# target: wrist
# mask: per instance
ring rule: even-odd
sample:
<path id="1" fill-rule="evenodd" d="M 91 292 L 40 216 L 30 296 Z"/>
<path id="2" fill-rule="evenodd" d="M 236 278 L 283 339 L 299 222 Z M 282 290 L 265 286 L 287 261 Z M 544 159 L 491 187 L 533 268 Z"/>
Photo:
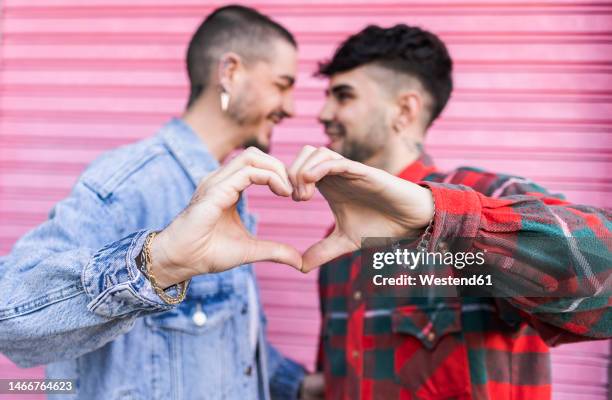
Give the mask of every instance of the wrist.
<path id="1" fill-rule="evenodd" d="M 435 212 L 435 203 L 434 196 L 431 190 L 427 187 L 419 186 L 419 198 L 418 203 L 421 207 L 418 213 L 418 217 L 416 221 L 416 228 L 420 230 L 424 230 L 429 227 L 432 223 L 434 218 Z"/>
<path id="2" fill-rule="evenodd" d="M 149 268 L 151 272 L 155 277 L 157 283 L 161 288 L 165 289 L 179 283 L 186 281 L 192 277 L 184 267 L 174 261 L 169 252 L 165 240 L 166 240 L 166 236 L 163 231 L 156 235 L 153 239 L 150 246 L 151 260 L 151 264 Z"/>

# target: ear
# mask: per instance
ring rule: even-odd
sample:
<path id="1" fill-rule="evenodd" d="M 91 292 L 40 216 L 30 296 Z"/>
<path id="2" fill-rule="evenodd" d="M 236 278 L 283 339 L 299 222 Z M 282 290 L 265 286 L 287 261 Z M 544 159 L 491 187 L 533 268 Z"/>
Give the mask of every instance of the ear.
<path id="1" fill-rule="evenodd" d="M 396 132 L 401 132 L 409 126 L 418 122 L 423 112 L 423 103 L 421 95 L 416 91 L 403 91 L 397 96 L 396 101 L 398 112 L 393 123 L 393 127 Z"/>
<path id="2" fill-rule="evenodd" d="M 237 80 L 243 64 L 241 58 L 238 54 L 231 52 L 222 54 L 219 60 L 217 72 L 218 74 L 218 80 L 221 87 L 226 91 L 231 94 L 232 88 Z"/>

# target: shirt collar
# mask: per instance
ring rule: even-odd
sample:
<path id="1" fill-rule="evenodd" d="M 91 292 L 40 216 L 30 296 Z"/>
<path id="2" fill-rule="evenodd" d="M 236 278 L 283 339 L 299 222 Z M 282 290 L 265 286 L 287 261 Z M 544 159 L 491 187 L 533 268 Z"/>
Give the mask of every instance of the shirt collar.
<path id="1" fill-rule="evenodd" d="M 181 165 L 195 185 L 206 175 L 219 167 L 219 162 L 215 159 L 206 146 L 206 145 L 197 135 L 190 126 L 181 119 L 177 118 L 173 118 L 165 125 L 160 130 L 159 135 L 175 158 Z"/>
<path id="2" fill-rule="evenodd" d="M 406 167 L 406 168 L 397 175 L 400 178 L 414 182 L 420 181 L 427 176 L 432 173 L 437 171 L 436 167 L 434 166 L 433 161 L 429 155 L 422 151 L 417 159 Z"/>

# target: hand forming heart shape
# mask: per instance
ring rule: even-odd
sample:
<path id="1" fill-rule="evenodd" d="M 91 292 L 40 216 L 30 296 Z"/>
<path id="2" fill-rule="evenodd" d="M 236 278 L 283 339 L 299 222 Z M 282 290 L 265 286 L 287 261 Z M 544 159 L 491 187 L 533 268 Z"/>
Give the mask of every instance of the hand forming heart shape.
<path id="1" fill-rule="evenodd" d="M 362 237 L 395 237 L 415 235 L 427 226 L 434 214 L 432 194 L 428 189 L 394 176 L 380 169 L 374 168 L 345 158 L 325 147 L 316 148 L 306 145 L 302 150 L 289 170 L 289 176 L 294 188 L 292 195 L 295 201 L 306 201 L 313 197 L 315 185 L 327 201 L 335 218 L 335 228 L 328 237 L 316 243 L 306 250 L 302 256 L 302 272 L 308 272 L 337 257 L 360 248 Z"/>
<path id="2" fill-rule="evenodd" d="M 200 274 L 224 271 L 239 265 L 265 260 L 284 263 L 304 272 L 308 272 L 333 258 L 360 248 L 361 238 L 369 236 L 388 237 L 412 234 L 424 228 L 433 216 L 433 203 L 430 191 L 416 184 L 400 179 L 381 170 L 348 160 L 328 149 L 305 146 L 288 171 L 279 160 L 254 148 L 247 149 L 227 164 L 209 175 L 200 182 L 187 208 L 165 229 L 153 241 L 151 249 L 153 263 L 152 268 L 160 286 L 167 287 Z M 266 185 L 277 195 L 285 197 L 291 196 L 297 202 L 311 199 L 316 185 L 327 200 L 334 215 L 336 225 L 331 235 L 313 245 L 301 255 L 295 248 L 286 244 L 259 239 L 250 234 L 241 222 L 236 206 L 240 195 L 251 184 Z"/>

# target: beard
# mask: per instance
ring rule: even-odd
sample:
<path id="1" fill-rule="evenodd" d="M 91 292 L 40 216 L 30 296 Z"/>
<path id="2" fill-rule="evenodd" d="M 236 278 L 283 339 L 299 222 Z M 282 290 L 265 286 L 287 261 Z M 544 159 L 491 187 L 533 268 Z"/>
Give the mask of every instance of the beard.
<path id="1" fill-rule="evenodd" d="M 368 144 L 364 143 L 360 141 L 352 140 L 345 139 L 341 151 L 341 155 L 351 160 L 358 162 L 363 163 L 370 158 L 375 155 L 378 149 L 374 148 Z"/>
<path id="2" fill-rule="evenodd" d="M 265 144 L 260 141 L 255 137 L 253 137 L 248 139 L 243 143 L 242 147 L 245 149 L 249 147 L 254 147 L 260 150 L 265 153 L 270 153 L 271 147 L 269 144 Z"/>
<path id="3" fill-rule="evenodd" d="M 325 123 L 325 130 L 332 129 L 342 140 L 342 145 L 339 153 L 344 157 L 357 162 L 363 163 L 373 157 L 385 147 L 389 136 L 389 132 L 386 126 L 382 113 L 378 113 L 370 122 L 365 134 L 357 136 L 348 134 L 345 126 L 338 122 L 331 122 Z"/>
<path id="4" fill-rule="evenodd" d="M 257 109 L 257 102 L 253 95 L 247 91 L 243 95 L 238 94 L 231 99 L 228 107 L 227 114 L 230 119 L 239 126 L 244 127 L 244 126 L 253 125 L 261 121 L 265 117 L 253 111 Z"/>
<path id="5" fill-rule="evenodd" d="M 264 122 L 270 119 L 281 121 L 288 116 L 282 109 L 277 109 L 267 114 L 255 111 L 260 108 L 258 99 L 250 92 L 246 90 L 245 94 L 237 96 L 230 104 L 227 113 L 230 119 L 241 128 L 250 127 L 254 130 L 245 141 L 242 145 L 243 148 L 254 147 L 266 153 L 270 153 L 270 145 L 261 141 L 258 137 L 256 130 L 261 127 Z"/>

